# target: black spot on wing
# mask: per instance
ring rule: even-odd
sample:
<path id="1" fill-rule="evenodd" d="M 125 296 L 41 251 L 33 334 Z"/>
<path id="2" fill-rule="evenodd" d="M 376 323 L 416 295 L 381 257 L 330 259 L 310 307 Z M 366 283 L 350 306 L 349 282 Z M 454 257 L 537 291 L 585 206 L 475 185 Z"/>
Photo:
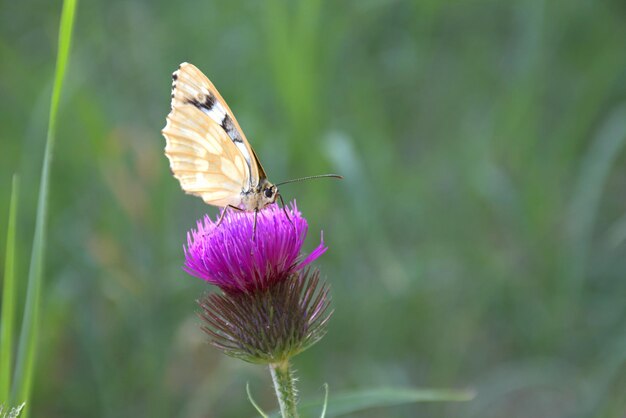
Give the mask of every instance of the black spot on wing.
<path id="1" fill-rule="evenodd" d="M 177 81 L 173 81 L 172 85 L 171 94 L 171 100 L 172 98 L 171 105 L 172 110 L 174 105 L 173 103 L 174 97 L 175 99 L 176 82 Z"/>
<path id="2" fill-rule="evenodd" d="M 229 136 L 232 140 L 233 142 L 237 143 L 237 142 L 241 143 L 243 142 L 241 138 L 239 137 L 239 133 L 235 127 L 233 122 L 228 114 L 226 114 L 223 119 L 221 123 L 221 126 L 224 130 Z"/>
<path id="3" fill-rule="evenodd" d="M 203 102 L 203 107 L 207 109 L 207 110 L 211 110 L 214 106 L 216 102 L 216 98 L 213 95 L 209 94 L 207 95 L 206 95 L 204 103 Z"/>
<path id="4" fill-rule="evenodd" d="M 234 126 L 228 114 L 225 114 L 225 115 L 221 123 L 222 128 L 227 132 L 231 131 L 230 130 L 234 129 Z"/>
<path id="5" fill-rule="evenodd" d="M 193 105 L 199 109 L 204 111 L 210 112 L 213 108 L 216 102 L 216 98 L 213 95 L 209 94 L 200 97 L 187 100 L 187 102 Z"/>

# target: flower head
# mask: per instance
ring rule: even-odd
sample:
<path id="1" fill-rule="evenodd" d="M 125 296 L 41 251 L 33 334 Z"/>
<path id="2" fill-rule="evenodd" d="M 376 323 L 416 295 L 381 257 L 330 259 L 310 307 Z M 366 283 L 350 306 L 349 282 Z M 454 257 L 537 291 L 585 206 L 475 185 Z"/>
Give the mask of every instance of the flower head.
<path id="1" fill-rule="evenodd" d="M 303 351 L 318 341 L 325 335 L 327 323 L 331 316 L 328 286 L 319 282 L 319 271 L 307 270 L 296 273 L 289 279 L 278 283 L 266 290 L 254 293 L 226 294 L 210 294 L 198 301 L 202 310 L 200 316 L 207 324 L 201 328 L 212 338 L 212 344 L 230 356 L 254 363 L 278 363 L 290 358 Z"/>
<path id="2" fill-rule="evenodd" d="M 326 251 L 323 240 L 317 248 L 305 258 L 300 254 L 308 228 L 307 222 L 293 203 L 290 208 L 281 208 L 275 205 L 258 212 L 256 231 L 254 233 L 254 213 L 227 212 L 220 226 L 207 216 L 198 222 L 196 230 L 190 231 L 185 252 L 185 271 L 219 287 L 223 292 L 208 294 L 198 301 L 202 310 L 200 315 L 206 325 L 202 328 L 212 339 L 212 344 L 231 356 L 257 363 L 276 363 L 292 357 L 321 339 L 331 314 L 328 286 L 320 282 L 318 271 L 306 267 Z"/>
<path id="3" fill-rule="evenodd" d="M 227 293 L 239 293 L 265 289 L 297 272 L 326 252 L 323 242 L 303 261 L 300 254 L 309 227 L 294 203 L 291 207 L 283 209 L 276 205 L 266 208 L 258 213 L 256 231 L 254 232 L 254 213 L 230 211 L 219 226 L 208 215 L 197 223 L 197 229 L 188 232 L 188 242 L 185 251 L 185 272 L 218 286 Z"/>

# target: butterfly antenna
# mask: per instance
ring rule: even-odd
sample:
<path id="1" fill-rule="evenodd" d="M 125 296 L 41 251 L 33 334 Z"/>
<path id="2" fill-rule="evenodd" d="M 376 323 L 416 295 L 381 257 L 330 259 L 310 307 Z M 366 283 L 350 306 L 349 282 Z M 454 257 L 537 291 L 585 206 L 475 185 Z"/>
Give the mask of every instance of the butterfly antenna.
<path id="1" fill-rule="evenodd" d="M 319 178 L 332 178 L 343 179 L 343 177 L 339 175 L 335 174 L 323 174 L 321 175 L 316 175 L 293 179 L 281 182 L 276 184 L 276 186 L 279 186 L 285 184 L 296 182 Z"/>

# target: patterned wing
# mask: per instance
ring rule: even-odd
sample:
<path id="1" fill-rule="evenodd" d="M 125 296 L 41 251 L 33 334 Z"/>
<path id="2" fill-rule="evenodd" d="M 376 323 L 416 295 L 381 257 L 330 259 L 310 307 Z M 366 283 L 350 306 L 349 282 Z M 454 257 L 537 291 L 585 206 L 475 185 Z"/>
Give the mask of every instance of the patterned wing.
<path id="1" fill-rule="evenodd" d="M 229 205 L 239 206 L 241 202 L 241 191 L 247 189 L 250 183 L 250 171 L 244 156 L 224 129 L 208 115 L 192 104 L 186 104 L 182 99 L 184 93 L 175 88 L 173 93 L 172 108 L 167 118 L 167 123 L 162 132 L 166 140 L 165 153 L 170 162 L 171 170 L 185 192 L 202 198 L 206 203 L 221 207 Z"/>
<path id="2" fill-rule="evenodd" d="M 230 109 L 211 81 L 194 65 L 187 63 L 182 63 L 179 68 L 173 75 L 172 108 L 185 104 L 193 106 L 206 115 L 220 127 L 235 146 L 240 152 L 244 159 L 250 174 L 249 179 L 250 183 L 246 189 L 251 189 L 258 185 L 260 180 L 267 177 L 254 152 Z"/>

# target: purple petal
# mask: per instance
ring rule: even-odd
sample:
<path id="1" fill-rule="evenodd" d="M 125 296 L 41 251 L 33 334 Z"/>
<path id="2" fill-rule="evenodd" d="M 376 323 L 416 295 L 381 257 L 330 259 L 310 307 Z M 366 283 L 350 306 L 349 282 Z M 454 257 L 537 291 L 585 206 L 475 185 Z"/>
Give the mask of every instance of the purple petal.
<path id="1" fill-rule="evenodd" d="M 323 230 L 321 233 L 321 239 L 320 244 L 314 251 L 310 253 L 308 257 L 298 264 L 296 268 L 298 270 L 300 270 L 309 264 L 314 261 L 327 251 L 328 247 L 324 247 Z"/>

